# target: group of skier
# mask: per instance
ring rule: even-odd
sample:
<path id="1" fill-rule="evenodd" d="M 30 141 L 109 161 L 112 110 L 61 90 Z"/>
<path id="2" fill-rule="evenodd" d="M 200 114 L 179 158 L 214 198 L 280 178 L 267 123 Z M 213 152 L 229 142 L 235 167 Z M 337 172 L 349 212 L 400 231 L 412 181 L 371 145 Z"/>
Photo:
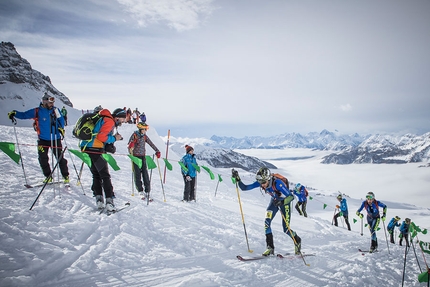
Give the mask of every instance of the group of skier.
<path id="1" fill-rule="evenodd" d="M 107 162 L 102 155 L 107 152 L 114 153 L 115 149 L 114 142 L 124 139 L 119 133 L 114 131 L 126 121 L 127 111 L 121 107 L 116 109 L 112 112 L 99 106 L 94 109 L 101 118 L 94 124 L 93 135 L 89 140 L 82 140 L 79 145 L 82 151 L 88 154 L 91 161 L 90 169 L 93 179 L 91 188 L 96 199 L 96 204 L 99 209 L 116 210 L 113 199 L 115 197 Z M 290 226 L 291 213 L 290 204 L 295 194 L 298 199 L 295 207 L 299 214 L 307 217 L 306 209 L 308 193 L 307 189 L 298 182 L 291 191 L 287 179 L 276 176 L 266 167 L 261 167 L 256 174 L 256 181 L 250 184 L 244 184 L 236 170 L 232 169 L 232 177 L 241 190 L 250 190 L 259 187 L 271 196 L 264 221 L 266 242 L 267 249 L 262 254 L 267 256 L 275 254 L 271 222 L 279 210 L 281 214 L 283 231 L 293 240 L 296 254 L 301 254 L 302 239 Z M 40 165 L 45 176 L 44 183 L 53 182 L 52 175 L 53 171 L 49 165 L 48 152 L 50 147 L 57 159 L 59 168 L 66 184 L 70 182 L 67 161 L 63 155 L 63 150 L 61 141 L 64 137 L 65 117 L 68 112 L 62 112 L 54 106 L 55 98 L 45 93 L 39 106 L 24 112 L 12 111 L 8 113 L 9 118 L 15 123 L 15 118 L 22 119 L 35 119 L 34 126 L 38 134 L 38 156 Z M 161 153 L 146 134 L 149 127 L 146 123 L 146 115 L 143 121 L 137 123 L 137 129 L 130 137 L 128 143 L 129 153 L 142 161 L 142 165 L 133 164 L 134 183 L 140 195 L 149 197 L 151 187 L 146 162 L 146 142 L 155 152 L 156 157 L 160 159 Z M 381 219 L 385 222 L 387 206 L 375 198 L 374 192 L 369 192 L 356 213 L 362 220 L 364 216 L 361 212 L 364 208 L 367 212 L 367 221 L 371 235 L 371 242 L 370 253 L 378 248 L 376 233 Z M 195 201 L 196 169 L 197 162 L 194 153 L 193 147 L 185 145 L 185 154 L 180 161 L 184 184 L 184 192 L 183 201 Z M 406 218 L 401 227 L 399 222 L 400 218 L 396 216 L 388 225 L 388 231 L 390 235 L 390 241 L 394 244 L 393 229 L 400 226 L 400 246 L 404 237 L 407 246 L 409 246 L 408 233 L 410 219 Z M 339 203 L 336 208 L 340 211 L 333 216 L 334 225 L 338 226 L 338 217 L 344 217 L 348 230 L 351 230 L 348 218 L 348 209 L 346 200 L 341 194 L 336 197 Z M 380 215 L 379 208 L 383 209 L 382 218 Z"/>

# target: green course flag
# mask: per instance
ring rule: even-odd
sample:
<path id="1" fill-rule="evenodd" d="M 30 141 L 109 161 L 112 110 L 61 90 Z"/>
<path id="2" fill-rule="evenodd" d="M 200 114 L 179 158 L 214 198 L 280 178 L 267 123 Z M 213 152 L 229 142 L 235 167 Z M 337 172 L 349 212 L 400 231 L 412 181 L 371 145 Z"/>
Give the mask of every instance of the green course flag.
<path id="1" fill-rule="evenodd" d="M 188 171 L 188 170 L 183 163 L 179 161 L 178 163 L 181 167 L 181 168 L 186 174 Z"/>
<path id="2" fill-rule="evenodd" d="M 418 275 L 418 281 L 421 283 L 425 282 L 429 282 L 429 273 L 430 271 L 428 270 Z"/>
<path id="3" fill-rule="evenodd" d="M 79 158 L 86 164 L 89 166 L 87 167 L 91 167 L 91 160 L 88 154 L 77 150 L 70 149 L 68 150 Z"/>
<path id="4" fill-rule="evenodd" d="M 210 176 L 211 180 L 214 180 L 215 177 L 211 170 L 207 167 L 203 166 L 201 167 L 208 172 Z"/>
<path id="5" fill-rule="evenodd" d="M 142 161 L 141 159 L 130 154 L 128 156 L 132 161 L 134 163 L 139 167 L 140 170 L 142 166 Z"/>
<path id="6" fill-rule="evenodd" d="M 323 207 L 324 210 L 327 206 L 327 204 L 324 204 Z"/>
<path id="7" fill-rule="evenodd" d="M 155 168 L 157 167 L 151 156 L 147 155 L 145 156 L 146 158 L 147 168 L 150 170 Z"/>
<path id="8" fill-rule="evenodd" d="M 430 243 L 428 242 L 426 242 L 420 241 L 419 244 L 423 252 L 430 254 Z"/>
<path id="9" fill-rule="evenodd" d="M 15 145 L 14 143 L 4 142 L 0 142 L 0 150 L 1 150 L 6 154 L 14 161 L 19 165 L 20 155 L 15 153 Z"/>
<path id="10" fill-rule="evenodd" d="M 173 167 L 172 166 L 168 161 L 167 159 L 164 159 L 165 164 L 166 168 L 170 171 L 172 171 Z"/>
<path id="11" fill-rule="evenodd" d="M 119 166 L 117 165 L 116 161 L 111 154 L 102 154 L 102 156 L 114 170 L 115 171 L 120 170 Z"/>
<path id="12" fill-rule="evenodd" d="M 353 219 L 353 223 L 356 223 L 357 221 L 354 217 Z"/>
<path id="13" fill-rule="evenodd" d="M 200 167 L 198 165 L 194 164 L 191 165 L 196 169 L 196 171 L 200 173 Z"/>
<path id="14" fill-rule="evenodd" d="M 309 199 L 312 200 L 314 198 L 311 196 L 309 196 Z"/>
<path id="15" fill-rule="evenodd" d="M 223 180 L 220 174 L 218 174 L 218 178 L 219 182 L 222 182 Z"/>

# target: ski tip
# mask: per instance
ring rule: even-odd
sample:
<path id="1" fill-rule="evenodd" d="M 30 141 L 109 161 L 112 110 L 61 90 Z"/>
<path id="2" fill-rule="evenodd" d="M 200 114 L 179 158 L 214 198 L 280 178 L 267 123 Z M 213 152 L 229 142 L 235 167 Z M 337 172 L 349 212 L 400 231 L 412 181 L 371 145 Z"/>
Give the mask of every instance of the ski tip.
<path id="1" fill-rule="evenodd" d="M 33 186 L 27 184 L 23 185 L 27 188 L 33 188 Z"/>
<path id="2" fill-rule="evenodd" d="M 125 205 L 130 205 L 130 202 L 126 202 L 128 203 L 125 203 Z"/>

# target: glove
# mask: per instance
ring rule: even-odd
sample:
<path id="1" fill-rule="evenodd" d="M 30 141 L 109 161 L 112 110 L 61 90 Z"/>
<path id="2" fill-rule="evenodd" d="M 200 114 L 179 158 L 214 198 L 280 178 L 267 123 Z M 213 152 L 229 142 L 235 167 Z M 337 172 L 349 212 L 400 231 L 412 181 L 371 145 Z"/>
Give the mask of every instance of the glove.
<path id="1" fill-rule="evenodd" d="M 113 143 L 110 143 L 105 145 L 105 150 L 106 152 L 114 154 L 116 152 L 116 148 Z"/>
<path id="2" fill-rule="evenodd" d="M 283 205 L 284 200 L 280 199 L 274 199 L 273 201 L 275 206 L 277 206 L 278 207 Z"/>
<path id="3" fill-rule="evenodd" d="M 64 128 L 59 127 L 58 130 L 63 138 L 64 138 L 65 132 Z"/>
<path id="4" fill-rule="evenodd" d="M 8 113 L 8 118 L 13 121 L 16 114 L 16 111 L 14 110 Z"/>
<path id="5" fill-rule="evenodd" d="M 362 214 L 357 211 L 356 214 L 361 220 L 363 218 L 363 214 Z"/>
<path id="6" fill-rule="evenodd" d="M 191 181 L 193 179 L 189 176 L 186 176 L 186 181 Z"/>
<path id="7" fill-rule="evenodd" d="M 336 208 L 339 209 L 341 207 L 338 205 L 336 205 Z"/>
<path id="8" fill-rule="evenodd" d="M 237 170 L 233 169 L 232 170 L 232 178 L 234 178 L 236 182 L 242 181 L 241 180 Z"/>
<path id="9" fill-rule="evenodd" d="M 384 223 L 386 219 L 386 215 L 384 214 L 383 214 L 382 218 L 381 218 Z"/>
<path id="10" fill-rule="evenodd" d="M 159 158 L 161 157 L 161 155 L 160 151 L 157 151 L 156 153 L 156 157 Z"/>

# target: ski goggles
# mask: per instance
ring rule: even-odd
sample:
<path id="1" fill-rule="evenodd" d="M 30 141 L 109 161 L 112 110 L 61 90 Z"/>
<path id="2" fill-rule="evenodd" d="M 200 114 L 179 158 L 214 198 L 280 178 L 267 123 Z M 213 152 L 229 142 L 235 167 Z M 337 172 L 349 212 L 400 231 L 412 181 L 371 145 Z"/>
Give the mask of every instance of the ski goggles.
<path id="1" fill-rule="evenodd" d="M 370 200 L 374 198 L 373 197 L 372 195 L 366 195 L 366 199 Z"/>
<path id="2" fill-rule="evenodd" d="M 44 97 L 43 100 L 46 101 L 51 102 L 49 103 L 54 103 L 55 102 L 55 98 L 53 97 Z"/>

